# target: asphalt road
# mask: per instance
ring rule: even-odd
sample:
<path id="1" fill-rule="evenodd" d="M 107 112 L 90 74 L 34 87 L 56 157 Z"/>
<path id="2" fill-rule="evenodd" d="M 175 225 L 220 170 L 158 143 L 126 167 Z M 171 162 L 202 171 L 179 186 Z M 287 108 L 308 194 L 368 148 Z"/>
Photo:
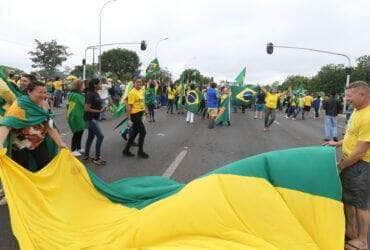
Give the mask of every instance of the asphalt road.
<path id="1" fill-rule="evenodd" d="M 172 114 L 166 114 L 163 109 L 156 112 L 156 123 L 145 122 L 147 133 L 144 150 L 151 156 L 146 160 L 135 157 L 129 158 L 122 156 L 122 150 L 125 144 L 123 140 L 113 128 L 120 121 L 110 119 L 101 123 L 105 136 L 103 144 L 102 155 L 108 161 L 106 166 L 97 166 L 91 165 L 96 174 L 106 181 L 112 181 L 126 177 L 148 175 L 166 175 L 180 182 L 188 182 L 197 177 L 226 164 L 246 157 L 268 151 L 302 146 L 319 145 L 323 140 L 323 120 L 310 118 L 303 121 L 298 119 L 294 121 L 285 119 L 282 113 L 279 113 L 271 131 L 263 133 L 263 121 L 253 119 L 253 113 L 248 111 L 244 114 L 240 113 L 232 114 L 231 127 L 219 126 L 212 130 L 207 129 L 207 121 L 197 116 L 194 124 L 186 124 L 184 115 Z M 16 241 L 11 232 L 7 206 L 0 206 L 0 250 L 9 250 L 18 249 Z M 58 125 L 66 142 L 70 142 L 71 135 L 65 120 L 65 110 L 59 108 L 56 112 Z M 138 149 L 133 148 L 134 154 Z M 339 135 L 343 130 L 339 128 Z M 85 133 L 83 140 L 87 137 Z"/>

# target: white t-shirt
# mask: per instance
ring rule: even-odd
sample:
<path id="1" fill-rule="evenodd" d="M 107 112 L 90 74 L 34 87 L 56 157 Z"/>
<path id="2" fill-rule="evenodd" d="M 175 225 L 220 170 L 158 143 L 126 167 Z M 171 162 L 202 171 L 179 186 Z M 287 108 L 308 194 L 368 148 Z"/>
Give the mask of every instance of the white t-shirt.
<path id="1" fill-rule="evenodd" d="M 112 87 L 111 86 L 110 84 L 102 84 L 102 89 L 98 91 L 99 96 L 100 94 L 101 99 L 105 99 L 109 98 L 109 94 L 108 90 Z"/>

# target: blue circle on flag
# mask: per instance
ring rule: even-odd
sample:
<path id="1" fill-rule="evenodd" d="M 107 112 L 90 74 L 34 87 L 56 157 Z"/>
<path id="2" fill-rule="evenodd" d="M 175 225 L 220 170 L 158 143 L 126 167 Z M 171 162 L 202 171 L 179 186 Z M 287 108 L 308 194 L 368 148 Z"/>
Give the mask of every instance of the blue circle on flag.
<path id="1" fill-rule="evenodd" d="M 253 93 L 250 91 L 245 91 L 243 94 L 243 99 L 246 101 L 251 101 L 253 98 Z"/>

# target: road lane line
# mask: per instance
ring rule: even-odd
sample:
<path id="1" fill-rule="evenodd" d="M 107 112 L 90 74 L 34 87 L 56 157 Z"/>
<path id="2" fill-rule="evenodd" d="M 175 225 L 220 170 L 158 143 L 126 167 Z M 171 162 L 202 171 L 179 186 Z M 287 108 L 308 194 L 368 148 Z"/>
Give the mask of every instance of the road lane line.
<path id="1" fill-rule="evenodd" d="M 173 174 L 182 161 L 186 155 L 188 151 L 186 150 L 182 150 L 177 156 L 175 159 L 166 170 L 162 176 L 170 178 Z"/>

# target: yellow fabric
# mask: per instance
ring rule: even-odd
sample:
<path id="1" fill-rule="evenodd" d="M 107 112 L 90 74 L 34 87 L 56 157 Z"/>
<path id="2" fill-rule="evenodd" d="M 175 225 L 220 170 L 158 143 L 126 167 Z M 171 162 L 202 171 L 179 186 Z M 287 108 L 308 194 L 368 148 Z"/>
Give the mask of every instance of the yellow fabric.
<path id="1" fill-rule="evenodd" d="M 0 77 L 0 95 L 5 101 L 6 103 L 1 107 L 5 110 L 9 110 L 8 109 L 12 103 L 13 103 L 16 98 L 16 97 L 14 94 L 3 80 Z"/>
<path id="2" fill-rule="evenodd" d="M 279 93 L 271 94 L 273 93 L 267 92 L 266 93 L 266 97 L 265 102 L 266 100 L 266 106 L 267 108 L 276 109 L 277 107 L 279 97 Z"/>
<path id="3" fill-rule="evenodd" d="M 8 116 L 13 116 L 18 118 L 22 120 L 24 120 L 26 119 L 25 110 L 19 107 L 17 101 L 14 101 L 7 111 L 6 114 Z"/>
<path id="4" fill-rule="evenodd" d="M 134 88 L 130 91 L 130 92 L 128 96 L 128 104 L 131 105 L 132 105 L 131 114 L 134 114 L 145 110 L 144 92 L 142 89 L 138 90 Z"/>
<path id="5" fill-rule="evenodd" d="M 344 158 L 347 158 L 355 149 L 358 141 L 370 142 L 370 105 L 360 110 L 354 110 L 352 114 L 348 123 L 347 129 L 343 141 L 342 149 Z M 370 149 L 368 149 L 365 156 L 361 159 L 367 162 L 370 162 Z"/>
<path id="6" fill-rule="evenodd" d="M 61 82 L 63 81 L 57 80 L 59 81 L 55 81 L 53 85 L 54 85 L 54 89 L 57 90 L 62 90 L 63 83 Z"/>
<path id="7" fill-rule="evenodd" d="M 113 203 L 96 191 L 83 165 L 64 148 L 41 172 L 32 173 L 21 167 L 7 157 L 2 149 L 0 156 L 0 174 L 9 206 L 13 232 L 17 238 L 22 249 L 29 250 L 71 249 L 107 250 L 136 249 L 153 250 L 176 249 L 182 250 L 201 249 L 275 250 L 279 249 L 296 250 L 331 250 L 344 248 L 344 218 L 342 204 L 334 200 L 288 189 L 274 187 L 264 179 L 231 175 L 212 175 L 194 180 L 177 193 L 140 210 L 129 208 Z"/>
<path id="8" fill-rule="evenodd" d="M 304 106 L 312 106 L 313 98 L 312 96 L 308 95 L 304 97 Z"/>
<path id="9" fill-rule="evenodd" d="M 299 105 L 298 103 L 299 107 L 303 108 L 304 106 L 304 99 L 305 98 L 301 97 L 299 99 Z"/>
<path id="10" fill-rule="evenodd" d="M 173 100 L 175 97 L 175 90 L 172 90 L 169 86 L 167 89 L 167 97 L 169 100 Z"/>

